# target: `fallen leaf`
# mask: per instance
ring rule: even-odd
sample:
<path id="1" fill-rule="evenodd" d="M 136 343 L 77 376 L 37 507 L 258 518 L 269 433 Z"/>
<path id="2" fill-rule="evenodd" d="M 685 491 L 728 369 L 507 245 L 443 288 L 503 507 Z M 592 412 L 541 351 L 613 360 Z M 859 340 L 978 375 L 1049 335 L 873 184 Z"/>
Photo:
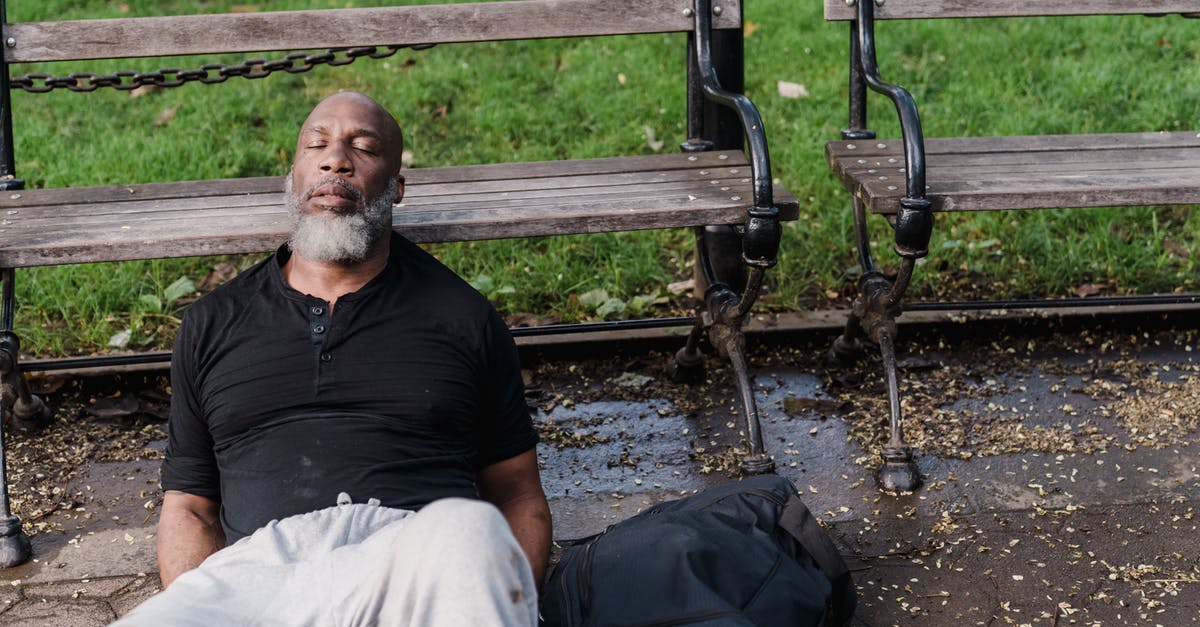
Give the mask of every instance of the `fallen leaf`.
<path id="1" fill-rule="evenodd" d="M 1077 287 L 1074 291 L 1075 295 L 1082 298 L 1095 295 L 1099 293 L 1109 285 L 1104 284 L 1086 283 Z"/>
<path id="2" fill-rule="evenodd" d="M 816 399 L 808 398 L 786 397 L 783 404 L 785 413 L 792 415 L 808 412 L 814 412 L 823 415 L 845 412 L 850 408 L 848 403 L 829 399 Z"/>
<path id="3" fill-rule="evenodd" d="M 668 292 L 675 295 L 680 295 L 693 290 L 695 286 L 694 279 L 688 279 L 683 281 L 673 282 L 667 285 Z"/>
<path id="4" fill-rule="evenodd" d="M 505 317 L 505 322 L 510 328 L 521 327 L 533 327 L 559 323 L 561 320 L 556 317 L 552 317 L 541 316 L 531 313 L 517 313 Z"/>
<path id="5" fill-rule="evenodd" d="M 134 396 L 124 396 L 107 397 L 98 399 L 84 410 L 87 414 L 99 418 L 115 418 L 128 416 L 136 412 L 139 407 L 139 402 Z"/>
<path id="6" fill-rule="evenodd" d="M 626 75 L 623 73 L 618 73 L 617 78 L 618 83 L 622 85 L 625 85 L 627 81 Z"/>
<path id="7" fill-rule="evenodd" d="M 173 120 L 177 111 L 177 107 L 173 107 L 162 110 L 156 120 L 153 122 L 153 126 L 158 127 L 165 126 Z"/>
<path id="8" fill-rule="evenodd" d="M 760 28 L 760 24 L 750 21 L 746 21 L 744 25 L 743 34 L 745 38 L 750 38 Z"/>
<path id="9" fill-rule="evenodd" d="M 258 5 L 247 5 L 234 5 L 230 7 L 230 13 L 241 13 L 258 12 Z"/>
<path id="10" fill-rule="evenodd" d="M 653 377 L 626 371 L 609 380 L 610 382 L 620 387 L 641 388 L 653 381 Z"/>
<path id="11" fill-rule="evenodd" d="M 1163 240 L 1162 245 L 1169 255 L 1177 258 L 1186 259 L 1190 257 L 1190 250 L 1187 248 L 1171 240 Z"/>
<path id="12" fill-rule="evenodd" d="M 161 91 L 162 87 L 155 85 L 142 85 L 129 91 L 130 98 L 134 99 Z"/>
<path id="13" fill-rule="evenodd" d="M 228 262 L 219 262 L 213 266 L 206 276 L 202 279 L 196 289 L 201 292 L 208 292 L 231 279 L 237 274 L 237 268 L 232 264 Z"/>
<path id="14" fill-rule="evenodd" d="M 653 151 L 657 151 L 661 150 L 664 144 L 664 141 L 656 139 L 656 134 L 653 128 L 647 125 L 642 127 L 647 140 L 648 147 Z"/>
<path id="15" fill-rule="evenodd" d="M 801 84 L 787 81 L 777 81 L 778 92 L 781 97 L 790 99 L 805 98 L 809 96 L 809 92 L 805 86 Z"/>
<path id="16" fill-rule="evenodd" d="M 126 329 L 111 336 L 107 346 L 115 348 L 126 348 L 128 345 L 132 335 L 132 330 Z"/>

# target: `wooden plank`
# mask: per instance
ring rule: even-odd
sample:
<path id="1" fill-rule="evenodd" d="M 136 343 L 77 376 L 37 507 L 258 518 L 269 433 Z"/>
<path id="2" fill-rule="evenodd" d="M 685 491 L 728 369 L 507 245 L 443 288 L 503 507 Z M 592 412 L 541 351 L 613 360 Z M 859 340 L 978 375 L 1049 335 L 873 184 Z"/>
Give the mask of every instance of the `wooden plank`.
<path id="1" fill-rule="evenodd" d="M 1184 170 L 1200 166 L 1200 150 L 1194 150 L 1189 154 L 1175 156 L 1159 154 L 1158 151 L 1142 150 L 1135 153 L 1124 151 L 1099 151 L 1094 155 L 1087 153 L 1031 153 L 1024 155 L 1005 153 L 994 155 L 975 153 L 964 155 L 932 155 L 927 158 L 927 172 L 937 172 L 939 177 L 951 176 L 963 180 L 979 180 L 997 177 L 1022 178 L 1041 178 L 1087 172 L 1119 176 L 1132 165 L 1139 169 L 1161 171 L 1165 177 L 1170 170 Z M 881 160 L 867 160 L 866 165 L 842 161 L 836 167 L 848 177 L 858 180 L 879 180 L 906 181 L 905 167 L 894 167 L 903 163 L 892 164 L 893 159 Z"/>
<path id="2" fill-rule="evenodd" d="M 1200 203 L 1200 142 L 1194 133 L 1055 137 L 959 138 L 927 140 L 927 195 L 936 211 L 966 211 Z M 864 156 L 868 147 L 847 148 L 846 142 L 831 142 L 827 147 L 827 157 L 846 187 L 863 200 L 874 213 L 896 213 L 899 199 L 904 193 L 905 175 L 898 141 L 882 140 L 872 147 L 874 155 Z"/>
<path id="3" fill-rule="evenodd" d="M 528 170 L 542 176 L 526 179 L 513 164 L 412 170 L 410 178 L 436 182 L 411 184 L 408 198 L 394 210 L 396 230 L 420 242 L 491 239 L 737 223 L 743 221 L 751 196 L 749 169 L 740 153 L 727 154 L 663 155 L 634 159 L 640 168 L 654 161 L 667 168 L 626 173 L 606 172 L 621 159 L 581 160 L 589 163 L 553 162 L 529 164 Z M 188 182 L 147 186 L 154 194 L 132 194 L 121 186 L 13 192 L 21 198 L 0 197 L 0 268 L 196 255 L 265 252 L 284 242 L 289 227 L 277 178 L 268 177 L 245 181 Z M 786 189 L 775 187 L 776 202 L 784 219 L 796 219 L 799 205 Z M 494 173 L 504 168 L 512 179 L 506 182 L 488 178 L 453 183 L 454 176 L 476 176 L 482 168 Z M 589 176 L 576 174 L 590 163 L 605 172 Z M 554 172 L 572 172 L 567 177 L 544 176 Z"/>
<path id="4" fill-rule="evenodd" d="M 3 50 L 8 63 L 314 49 L 401 44 L 412 45 L 690 31 L 694 21 L 682 12 L 692 3 L 682 0 L 510 0 L 488 2 L 369 8 L 262 12 L 16 23 L 5 26 L 2 36 L 15 42 Z M 740 28 L 741 0 L 721 0 L 722 13 L 713 20 L 716 29 Z"/>
<path id="5" fill-rule="evenodd" d="M 31 207 L 7 216 L 0 224 L 0 231 L 10 240 L 23 243 L 48 233 L 92 232 L 136 230 L 151 222 L 173 221 L 180 228 L 192 228 L 190 224 L 267 216 L 284 220 L 285 213 L 279 192 L 272 195 L 240 196 L 227 198 L 211 197 L 197 200 L 181 199 L 162 201 L 91 205 L 88 212 L 62 212 L 60 207 L 45 208 Z M 749 192 L 747 186 L 706 185 L 701 182 L 675 182 L 659 185 L 645 185 L 602 188 L 548 190 L 520 195 L 449 195 L 407 200 L 395 207 L 395 214 L 438 213 L 444 221 L 460 220 L 459 216 L 474 212 L 493 212 L 499 215 L 512 210 L 532 209 L 542 220 L 553 221 L 559 207 L 577 204 L 623 206 L 618 215 L 648 214 L 662 210 L 662 200 L 685 197 L 702 202 L 710 201 L 736 207 L 746 207 L 749 203 L 738 194 Z M 794 219 L 796 214 L 795 202 L 785 195 L 782 209 L 785 219 Z M 218 226 L 221 231 L 236 230 L 233 226 Z"/>
<path id="6" fill-rule="evenodd" d="M 749 205 L 750 188 L 739 179 L 698 179 L 648 182 L 638 184 L 577 187 L 553 187 L 495 194 L 473 193 L 455 193 L 449 188 L 442 193 L 407 196 L 396 208 L 398 213 L 410 210 L 443 212 L 447 215 L 476 209 L 502 211 L 508 208 L 537 207 L 548 215 L 553 215 L 553 207 L 569 203 L 626 202 L 627 212 L 645 211 L 659 198 L 684 196 L 724 198 L 735 203 L 734 196 L 747 195 L 742 206 Z M 258 213 L 283 214 L 282 193 L 246 196 L 189 198 L 80 205 L 63 212 L 63 206 L 41 207 L 33 206 L 17 211 L 7 210 L 3 226 L 38 232 L 91 230 L 126 227 L 136 228 L 144 222 L 158 220 L 176 220 L 185 229 L 190 222 L 218 219 L 237 219 L 241 216 Z"/>
<path id="7" fill-rule="evenodd" d="M 659 172 L 748 166 L 745 157 L 737 151 L 714 151 L 692 154 L 668 154 L 536 162 L 525 162 L 409 169 L 404 172 L 410 195 L 415 187 L 440 184 L 463 184 L 488 181 L 513 181 L 524 179 L 647 172 Z M 189 198 L 243 194 L 275 193 L 282 189 L 283 178 L 277 176 L 143 184 L 25 190 L 0 195 L 0 208 L 9 209 L 35 205 L 103 203 L 174 198 Z"/>
<path id="8" fill-rule="evenodd" d="M 875 14 L 878 19 L 1005 17 L 1088 15 L 1103 15 L 1200 13 L 1200 0 L 1073 0 L 1069 1 L 1043 0 L 893 0 L 876 6 Z M 841 0 L 824 0 L 825 20 L 851 20 L 856 18 L 856 8 Z"/>
<path id="9" fill-rule="evenodd" d="M 684 170 L 653 173 L 608 174 L 588 177 L 567 177 L 526 179 L 516 178 L 505 181 L 453 182 L 408 185 L 404 201 L 411 203 L 426 204 L 438 202 L 460 203 L 482 198 L 489 202 L 506 202 L 524 198 L 545 197 L 552 198 L 598 190 L 617 189 L 655 189 L 670 186 L 681 189 L 691 189 L 715 181 L 727 181 L 722 185 L 740 184 L 743 179 L 700 176 L 705 170 Z M 27 220 L 39 216 L 61 221 L 66 214 L 74 223 L 87 216 L 115 217 L 149 213 L 161 213 L 179 210 L 195 210 L 231 206 L 250 207 L 262 205 L 281 205 L 280 185 L 273 190 L 250 194 L 237 193 L 220 195 L 211 193 L 193 195 L 177 194 L 148 199 L 134 196 L 97 201 L 86 197 L 86 188 L 72 190 L 76 203 L 36 203 L 40 193 L 23 195 L 21 200 L 30 200 L 20 207 L 0 202 L 9 219 Z M 158 190 L 164 194 L 170 190 Z"/>
<path id="10" fill-rule="evenodd" d="M 1200 147 L 1200 132 L 1186 131 L 1182 132 L 1155 132 L 1082 135 L 1041 135 L 945 138 L 925 138 L 926 154 L 996 153 L 1003 152 L 1083 151 L 1113 149 Z M 902 142 L 898 139 L 883 138 L 863 141 L 835 141 L 827 143 L 827 153 L 837 158 L 891 156 L 903 154 Z"/>

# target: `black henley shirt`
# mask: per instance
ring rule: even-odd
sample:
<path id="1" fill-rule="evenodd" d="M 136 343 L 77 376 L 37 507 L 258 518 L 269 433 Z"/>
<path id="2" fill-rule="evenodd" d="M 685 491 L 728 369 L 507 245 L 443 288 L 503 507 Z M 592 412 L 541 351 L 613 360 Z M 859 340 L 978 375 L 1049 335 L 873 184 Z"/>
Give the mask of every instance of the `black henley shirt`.
<path id="1" fill-rule="evenodd" d="M 172 402 L 162 487 L 218 500 L 228 544 L 275 519 L 332 506 L 339 492 L 348 492 L 357 503 L 376 497 L 386 506 L 414 509 L 442 497 L 478 498 L 474 481 L 478 469 L 527 451 L 538 442 L 525 402 L 516 348 L 504 324 L 486 299 L 419 247 L 395 235 L 387 268 L 358 291 L 339 298 L 332 314 L 327 302 L 291 289 L 283 279 L 281 267 L 291 253 L 285 247 L 189 307 L 175 341 L 172 365 Z"/>

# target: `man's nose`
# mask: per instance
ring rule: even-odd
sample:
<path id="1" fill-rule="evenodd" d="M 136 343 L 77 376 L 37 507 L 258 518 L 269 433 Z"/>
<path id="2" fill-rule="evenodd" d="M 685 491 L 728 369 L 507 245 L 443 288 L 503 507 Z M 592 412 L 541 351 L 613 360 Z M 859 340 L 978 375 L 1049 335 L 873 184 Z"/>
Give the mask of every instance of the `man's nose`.
<path id="1" fill-rule="evenodd" d="M 331 145 L 322 157 L 319 168 L 324 172 L 338 174 L 349 174 L 353 172 L 353 165 L 345 149 L 339 145 Z"/>

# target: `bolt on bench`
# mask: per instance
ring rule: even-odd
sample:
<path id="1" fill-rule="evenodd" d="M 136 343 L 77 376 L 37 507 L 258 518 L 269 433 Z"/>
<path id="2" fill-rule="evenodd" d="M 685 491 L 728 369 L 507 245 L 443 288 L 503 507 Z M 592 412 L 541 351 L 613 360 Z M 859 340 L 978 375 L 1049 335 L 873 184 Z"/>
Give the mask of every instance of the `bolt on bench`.
<path id="1" fill-rule="evenodd" d="M 90 91 L 102 87 L 128 89 L 144 83 L 168 87 L 192 81 L 219 82 L 230 76 L 257 78 L 273 70 L 304 71 L 319 61 L 335 65 L 363 56 L 384 56 L 399 47 L 510 40 L 686 32 L 687 138 L 680 153 L 529 163 L 508 163 L 408 170 L 406 198 L 394 210 L 394 228 L 414 242 L 425 243 L 687 227 L 696 229 L 699 286 L 705 297 L 694 328 L 672 369 L 680 378 L 693 377 L 704 368 L 698 345 L 706 330 L 720 353 L 731 359 L 744 408 L 749 453 L 743 464 L 749 472 L 765 472 L 773 466 L 763 446 L 740 330 L 776 257 L 783 221 L 797 218 L 797 203 L 785 189 L 773 187 L 766 138 L 757 108 L 741 93 L 741 0 L 518 0 L 417 6 L 86 20 L 3 24 L 4 66 L 0 74 L 0 211 L 6 219 L 0 233 L 0 280 L 4 281 L 0 317 L 0 373 L 16 391 L 15 417 L 19 420 L 45 419 L 49 411 L 29 390 L 19 371 L 13 283 L 16 269 L 25 267 L 271 251 L 287 238 L 288 218 L 282 203 L 282 177 L 268 177 L 95 187 L 26 190 L 14 169 L 10 89 Z M 143 73 L 10 76 L 10 65 L 38 62 L 314 49 L 331 48 L 325 55 L 291 54 L 279 61 Z M 0 503 L 0 566 L 18 565 L 30 556 L 29 541 L 9 507 L 6 478 Z"/>
<path id="2" fill-rule="evenodd" d="M 890 430 L 877 479 L 884 489 L 914 490 L 921 482 L 911 449 L 904 442 L 895 352 L 896 317 L 904 310 L 902 300 L 917 261 L 927 255 L 936 212 L 1188 204 L 1200 203 L 1200 133 L 1189 132 L 946 138 L 925 140 L 915 101 L 907 90 L 882 80 L 876 57 L 876 20 L 911 19 L 1135 14 L 1200 16 L 1199 0 L 1075 0 L 1067 3 L 1036 0 L 979 0 L 970 3 L 938 0 L 825 0 L 825 18 L 832 21 L 850 21 L 849 128 L 826 146 L 827 162 L 852 196 L 858 258 L 863 271 L 850 320 L 831 350 L 831 357 L 846 362 L 861 353 L 863 337 L 880 348 L 889 399 Z M 894 229 L 894 250 L 902 261 L 896 278 L 888 281 L 872 260 L 866 214 L 883 214 Z M 878 139 L 867 125 L 867 88 L 889 97 L 900 119 L 901 139 Z M 1194 302 L 1194 296 L 1182 296 L 1178 302 Z"/>

